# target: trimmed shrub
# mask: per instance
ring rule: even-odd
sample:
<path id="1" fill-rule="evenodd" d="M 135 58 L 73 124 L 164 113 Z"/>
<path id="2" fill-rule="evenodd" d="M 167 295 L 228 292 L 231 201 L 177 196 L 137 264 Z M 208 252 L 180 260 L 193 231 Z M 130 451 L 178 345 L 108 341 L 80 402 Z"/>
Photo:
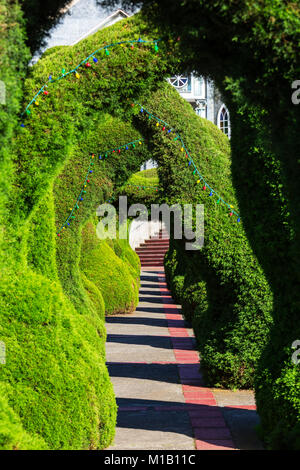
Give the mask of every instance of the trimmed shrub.
<path id="1" fill-rule="evenodd" d="M 28 433 L 24 430 L 20 419 L 8 404 L 6 397 L 5 389 L 4 385 L 0 384 L 0 450 L 25 450 L 29 449 L 36 450 L 43 450 L 47 449 L 45 442 L 37 436 Z"/>
<path id="2" fill-rule="evenodd" d="M 105 333 L 103 322 L 91 312 L 84 316 L 78 314 L 63 293 L 59 284 L 29 270 L 25 270 L 17 276 L 2 277 L 0 285 L 1 321 L 1 337 L 5 343 L 7 352 L 6 363 L 1 369 L 1 379 L 10 385 L 6 394 L 9 404 L 21 419 L 23 428 L 33 437 L 38 435 L 47 447 L 57 449 L 82 449 L 106 447 L 111 441 L 114 434 L 116 415 L 116 408 L 112 386 L 104 363 L 105 353 L 104 349 Z"/>
<path id="3" fill-rule="evenodd" d="M 160 199 L 159 188 L 159 179 L 157 173 L 157 168 L 152 168 L 154 169 L 140 171 L 133 174 L 125 184 L 119 189 L 119 193 L 127 196 L 129 205 L 140 203 L 144 204 L 149 208 L 151 204 L 158 203 Z"/>
<path id="4" fill-rule="evenodd" d="M 183 244 L 171 239 L 169 251 L 165 254 L 165 268 L 167 281 L 176 301 L 182 305 L 182 311 L 185 318 L 190 322 L 195 320 L 195 309 L 202 312 L 206 311 L 207 307 L 207 294 L 205 281 L 200 278 L 200 273 L 198 267 L 198 256 L 193 256 L 193 254 L 188 252 L 184 249 Z M 201 322 L 197 327 L 194 322 L 194 327 L 196 332 L 202 329 Z"/>
<path id="5" fill-rule="evenodd" d="M 13 142 L 13 137 L 18 124 L 18 114 L 20 110 L 22 95 L 23 80 L 25 75 L 29 58 L 29 52 L 24 43 L 25 36 L 24 32 L 22 15 L 19 4 L 13 0 L 0 0 L 0 22 L 1 26 L 0 45 L 0 251 L 2 262 L 2 268 L 6 264 L 12 261 L 8 254 L 9 245 L 6 241 L 12 239 L 15 235 L 8 221 L 9 216 L 8 205 L 9 197 L 13 187 L 13 176 L 14 172 L 13 157 L 14 153 Z"/>
<path id="6" fill-rule="evenodd" d="M 131 274 L 126 262 L 117 256 L 114 251 L 107 242 L 96 238 L 94 224 L 87 224 L 82 233 L 83 240 L 82 247 L 82 255 L 80 265 L 82 270 L 101 292 L 104 299 L 106 314 L 131 313 L 135 308 L 138 302 L 138 290 L 137 283 Z"/>
<path id="7" fill-rule="evenodd" d="M 11 385 L 11 391 L 7 396 L 10 407 L 20 418 L 24 430 L 32 436 L 38 435 L 49 449 L 106 448 L 113 439 L 116 415 L 116 404 L 105 364 L 104 344 L 106 336 L 103 320 L 103 306 L 101 295 L 105 292 L 108 311 L 131 311 L 137 303 L 137 259 L 124 245 L 120 259 L 106 243 L 99 244 L 100 259 L 95 267 L 100 273 L 104 255 L 107 262 L 103 281 L 99 290 L 93 278 L 80 273 L 80 257 L 86 261 L 90 250 L 82 244 L 81 231 L 97 205 L 107 200 L 113 192 L 113 184 L 122 185 L 147 157 L 145 146 L 139 153 L 128 151 L 126 157 L 117 155 L 105 162 L 100 162 L 81 210 L 71 228 L 64 233 L 62 243 L 58 243 L 56 232 L 64 221 L 84 179 L 91 150 L 110 148 L 131 141 L 133 136 L 140 137 L 138 131 L 120 117 L 109 115 L 110 110 L 117 113 L 127 107 L 130 85 L 136 81 L 135 91 L 148 87 L 163 72 L 157 69 L 158 58 L 153 61 L 153 52 L 148 49 L 135 50 L 133 54 L 128 50 L 100 63 L 91 74 L 83 74 L 80 82 L 73 76 L 69 82 L 62 80 L 49 91 L 49 96 L 39 100 L 39 107 L 35 107 L 14 140 L 17 157 L 14 190 L 10 194 L 10 237 L 6 246 L 6 254 L 12 266 L 10 271 L 3 272 L 1 295 L 3 315 L 0 320 L 1 341 L 6 343 L 8 356 L 16 358 L 1 368 L 1 379 Z M 54 75 L 71 63 L 77 64 L 81 58 L 107 40 L 111 42 L 141 34 L 140 27 L 132 23 L 130 29 L 124 21 L 123 25 L 104 31 L 73 48 L 61 48 L 46 55 L 31 69 L 25 84 L 25 101 L 30 100 L 51 69 Z M 130 82 L 129 88 L 125 88 L 126 79 L 110 81 L 112 67 L 125 72 Z M 116 294 L 110 306 L 111 279 L 110 270 L 114 271 L 113 282 Z M 148 63 L 153 72 L 147 80 L 140 80 Z M 134 71 L 136 57 L 140 67 Z M 133 62 L 132 67 L 128 67 L 129 55 Z M 124 99 L 118 101 L 122 89 Z M 21 363 L 26 372 L 20 371 Z M 9 153 L 11 163 L 13 154 Z"/>
<path id="8" fill-rule="evenodd" d="M 141 265 L 139 257 L 131 248 L 127 240 L 117 239 L 113 239 L 115 240 L 111 240 L 113 250 L 114 250 L 117 256 L 127 263 L 127 267 L 129 268 L 132 275 L 139 285 L 140 279 L 140 273 Z"/>
<path id="9" fill-rule="evenodd" d="M 268 338 L 268 333 L 271 326 L 272 294 L 257 259 L 249 246 L 242 222 L 238 223 L 230 216 L 227 207 L 217 203 L 217 196 L 209 197 L 209 191 L 204 191 L 187 164 L 187 160 L 177 143 L 141 117 L 137 119 L 145 133 L 152 134 L 151 148 L 153 157 L 159 164 L 158 172 L 160 181 L 163 188 L 164 200 L 170 204 L 183 203 L 205 203 L 204 244 L 203 249 L 196 251 L 185 251 L 184 240 L 171 243 L 171 250 L 166 259 L 168 280 L 177 300 L 183 304 L 183 311 L 188 319 L 192 320 L 199 346 L 202 367 L 208 384 L 216 386 L 248 388 L 253 386 L 255 369 L 259 358 Z M 190 105 L 180 98 L 174 89 L 165 84 L 144 103 L 145 107 L 175 128 L 179 130 L 182 137 L 194 160 L 204 177 L 215 190 L 239 211 L 231 180 L 230 146 L 227 137 L 208 121 L 200 118 L 194 113 Z"/>
<path id="10" fill-rule="evenodd" d="M 96 287 L 96 285 L 85 276 L 84 273 L 81 273 L 81 277 L 83 284 L 84 287 L 88 295 L 92 301 L 94 305 L 96 313 L 98 314 L 102 321 L 105 319 L 105 306 L 104 302 L 103 297 L 100 290 Z"/>
<path id="11" fill-rule="evenodd" d="M 53 341 L 54 360 L 60 364 L 50 378 L 45 358 L 47 349 L 36 348 L 34 356 L 24 335 L 17 336 L 8 326 L 6 335 L 25 348 L 27 362 L 34 357 L 37 365 L 45 361 L 45 366 L 26 372 L 37 381 L 41 391 L 39 397 L 25 373 L 19 377 L 19 370 L 9 363 L 5 369 L 7 380 L 18 391 L 9 397 L 9 404 L 19 416 L 26 431 L 39 434 L 50 448 L 105 448 L 112 440 L 116 406 L 105 366 L 104 348 L 105 330 L 96 308 L 101 309 L 99 296 L 89 281 L 102 293 L 107 314 L 133 311 L 137 298 L 137 283 L 131 272 L 138 273 L 133 254 L 124 256 L 122 245 L 98 240 L 95 235 L 95 228 L 89 221 L 97 205 L 109 199 L 150 156 L 159 162 L 160 200 L 170 203 L 206 202 L 205 247 L 198 252 L 183 254 L 180 264 L 177 292 L 195 326 L 204 368 L 208 382 L 216 385 L 248 387 L 253 383 L 253 370 L 266 341 L 271 321 L 272 296 L 260 266 L 247 241 L 243 225 L 234 223 L 225 210 L 196 185 L 184 155 L 178 148 L 178 144 L 150 122 L 144 122 L 137 106 L 131 106 L 134 97 L 180 132 L 198 166 L 211 185 L 238 209 L 231 181 L 230 147 L 228 140 L 213 124 L 196 116 L 192 109 L 163 78 L 173 72 L 177 48 L 171 44 L 166 48 L 162 42 L 158 54 L 153 54 L 153 46 L 118 49 L 89 69 L 82 68 L 80 81 L 73 73 L 49 86 L 49 96 L 41 98 L 15 140 L 18 155 L 15 190 L 11 198 L 11 212 L 18 243 L 14 243 L 15 255 L 21 267 L 15 269 L 24 282 L 15 282 L 3 292 L 3 305 L 23 334 L 24 323 L 38 325 L 38 333 L 52 341 L 55 336 L 61 348 L 59 354 Z M 41 83 L 45 83 L 51 70 L 54 77 L 58 77 L 62 68 L 71 68 L 100 45 L 145 36 L 156 37 L 157 32 L 148 28 L 137 16 L 98 33 L 71 48 L 64 48 L 47 55 L 33 67 L 25 84 L 26 102 L 33 96 Z M 85 197 L 71 226 L 63 231 L 60 240 L 55 234 L 65 220 L 80 190 L 91 152 L 97 155 L 143 137 L 147 139 L 138 151 L 116 152 L 97 162 Z M 51 380 L 56 408 L 50 409 L 46 388 Z M 13 288 L 14 299 L 19 295 L 22 308 L 17 311 L 9 296 Z M 174 261 L 185 246 L 179 244 L 174 253 Z M 68 394 L 68 385 L 71 372 L 75 384 Z M 67 366 L 65 382 L 60 384 L 60 368 L 64 373 Z M 64 352 L 72 364 L 61 365 Z M 191 317 L 195 304 L 197 315 L 201 321 Z M 32 297 L 34 301 L 30 311 L 27 307 Z M 37 406 L 36 414 L 32 412 L 32 403 Z M 23 248 L 19 256 L 19 239 Z M 53 328 L 53 336 L 49 335 L 48 328 Z M 58 429 L 61 418 L 65 425 Z M 50 253 L 48 263 L 44 252 Z M 40 399 L 46 393 L 46 402 Z"/>

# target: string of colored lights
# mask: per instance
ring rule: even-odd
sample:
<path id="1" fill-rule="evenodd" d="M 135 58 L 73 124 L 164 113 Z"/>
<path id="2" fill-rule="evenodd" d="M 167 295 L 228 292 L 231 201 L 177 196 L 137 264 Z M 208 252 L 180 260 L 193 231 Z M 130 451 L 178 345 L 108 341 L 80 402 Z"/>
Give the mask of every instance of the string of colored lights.
<path id="1" fill-rule="evenodd" d="M 218 199 L 217 203 L 223 202 L 230 210 L 230 217 L 234 214 L 238 217 L 237 222 L 240 222 L 240 218 L 238 213 L 234 211 L 233 206 L 227 203 L 217 192 L 213 190 L 200 173 L 188 150 L 185 145 L 183 140 L 178 132 L 173 129 L 169 124 L 152 113 L 136 102 L 137 105 L 140 106 L 140 111 L 146 115 L 148 115 L 149 120 L 153 118 L 157 121 L 156 124 L 157 128 L 161 123 L 163 131 L 167 130 L 167 134 L 173 137 L 173 140 L 181 142 L 181 151 L 186 151 L 186 156 L 189 160 L 189 166 L 194 165 L 193 175 L 197 174 L 200 179 L 196 180 L 198 185 L 202 180 L 204 184 L 203 190 L 210 189 L 210 196 L 216 195 Z M 71 212 L 56 234 L 61 237 L 61 232 L 66 229 L 66 227 L 70 225 L 71 220 L 77 218 L 73 214 L 79 207 L 79 203 L 83 200 L 83 196 L 86 192 L 87 183 L 90 182 L 89 178 L 93 171 L 91 168 L 94 164 L 95 154 L 91 154 L 90 162 L 83 185 L 74 206 L 70 210 Z M 118 147 L 111 148 L 106 150 L 99 155 L 99 160 L 105 160 L 110 153 L 121 153 L 122 149 L 129 150 L 131 145 L 134 150 L 137 143 L 141 145 L 145 139 L 138 139 L 133 141 L 132 141 Z M 140 188 L 146 186 L 127 183 L 127 185 L 134 186 Z M 149 188 L 159 190 L 156 188 L 152 187 L 148 187 Z"/>
<path id="2" fill-rule="evenodd" d="M 76 218 L 74 214 L 77 208 L 78 210 L 79 208 L 79 202 L 83 200 L 83 195 L 87 192 L 85 188 L 88 186 L 86 185 L 90 182 L 89 175 L 94 172 L 91 168 L 95 165 L 93 161 L 95 156 L 95 154 L 91 154 L 90 158 L 89 165 L 85 178 L 84 182 L 81 189 L 73 208 L 70 208 L 70 213 L 63 224 L 60 228 L 57 233 L 58 236 L 61 236 L 61 232 L 66 229 L 66 226 L 69 226 L 72 220 Z"/>
<path id="3" fill-rule="evenodd" d="M 49 75 L 48 81 L 43 85 L 32 99 L 21 114 L 21 117 L 25 115 L 25 114 L 29 115 L 31 113 L 29 107 L 34 103 L 38 103 L 37 100 L 41 93 L 47 96 L 49 93 L 49 91 L 45 89 L 48 88 L 49 84 L 53 84 L 58 81 L 64 78 L 73 73 L 75 73 L 76 78 L 80 78 L 80 75 L 78 73 L 78 69 L 84 65 L 88 68 L 92 67 L 89 61 L 92 57 L 94 63 L 98 63 L 98 59 L 95 55 L 104 50 L 107 57 L 109 54 L 109 49 L 116 46 L 121 46 L 129 43 L 132 50 L 135 43 L 142 44 L 154 44 L 154 48 L 155 52 L 159 52 L 158 43 L 162 39 L 148 40 L 144 40 L 140 38 L 136 40 L 121 41 L 109 44 L 101 47 L 96 50 L 90 54 L 84 59 L 73 69 L 67 72 L 62 68 L 62 75 L 55 79 L 52 78 L 52 75 Z M 21 127 L 26 127 L 22 122 Z"/>
<path id="4" fill-rule="evenodd" d="M 138 139 L 123 145 L 122 146 L 106 150 L 107 151 L 101 152 L 103 153 L 99 155 L 99 160 L 102 160 L 104 156 L 105 159 L 108 155 L 108 153 L 112 152 L 113 153 L 117 151 L 119 154 L 123 148 L 124 149 L 128 150 L 130 145 L 132 145 L 133 148 L 135 148 L 137 142 L 138 143 L 141 145 L 144 141 L 143 137 L 142 139 Z"/>
<path id="5" fill-rule="evenodd" d="M 158 188 L 154 186 L 148 186 L 129 183 L 126 183 L 125 187 L 126 186 L 138 187 L 136 188 L 140 189 L 151 189 L 157 191 L 158 191 Z"/>
<path id="6" fill-rule="evenodd" d="M 175 141 L 179 141 L 181 145 L 181 151 L 185 153 L 188 160 L 188 165 L 193 167 L 193 175 L 198 175 L 197 184 L 199 184 L 202 180 L 203 184 L 203 190 L 210 189 L 209 195 L 210 197 L 214 195 L 217 197 L 217 204 L 220 204 L 220 202 L 227 206 L 230 211 L 229 215 L 231 216 L 236 215 L 238 224 L 241 220 L 239 214 L 234 210 L 234 206 L 226 202 L 207 182 L 203 176 L 198 169 L 183 140 L 178 132 L 173 128 L 165 121 L 161 119 L 146 109 L 139 103 L 135 101 L 132 105 L 137 104 L 140 108 L 140 112 L 148 116 L 149 120 L 153 118 L 157 121 L 156 126 L 158 127 L 161 123 L 163 131 L 167 130 L 167 133 L 175 135 L 173 139 Z"/>
<path id="7" fill-rule="evenodd" d="M 56 233 L 60 238 L 61 232 L 65 230 L 71 224 L 72 220 L 76 218 L 75 212 L 79 209 L 79 204 L 84 200 L 84 196 L 87 191 L 87 186 L 90 181 L 91 176 L 93 172 L 95 153 L 90 154 L 90 159 L 88 169 L 86 173 L 84 181 L 78 196 L 74 205 L 70 210 L 70 213 L 64 222 Z M 103 152 L 99 155 L 98 160 L 102 160 L 107 158 L 109 153 L 114 154 L 116 151 L 119 155 L 121 153 L 122 149 L 129 150 L 131 146 L 132 149 L 136 148 L 136 144 L 142 145 L 145 139 L 138 139 L 133 141 L 132 141 L 118 147 L 108 149 Z"/>
<path id="8" fill-rule="evenodd" d="M 74 68 L 67 72 L 62 68 L 62 75 L 55 79 L 50 75 L 46 84 L 44 84 L 28 104 L 25 109 L 20 115 L 30 114 L 30 106 L 34 103 L 39 104 L 37 100 L 42 92 L 46 97 L 50 92 L 45 88 L 52 84 L 73 73 L 75 73 L 76 78 L 81 78 L 77 71 L 83 64 L 87 68 L 91 67 L 89 60 L 91 57 L 96 64 L 98 59 L 95 55 L 104 50 L 106 55 L 109 56 L 109 48 L 116 46 L 122 46 L 128 43 L 133 50 L 135 43 L 154 44 L 154 49 L 157 53 L 159 39 L 147 41 L 140 38 L 135 40 L 122 41 L 106 45 L 99 48 L 90 54 L 84 59 Z M 140 103 L 136 102 L 131 105 L 137 104 L 140 108 L 140 112 L 147 114 L 149 119 L 154 118 L 158 127 L 161 123 L 163 131 L 167 129 L 167 133 L 175 135 L 174 140 L 180 142 L 181 146 L 181 151 L 185 153 L 188 160 L 188 165 L 193 167 L 193 175 L 197 174 L 197 185 L 202 181 L 204 185 L 203 189 L 205 192 L 207 188 L 210 190 L 209 196 L 217 195 L 217 205 L 221 202 L 227 206 L 230 211 L 230 216 L 236 214 L 238 223 L 241 220 L 239 214 L 234 210 L 233 206 L 229 204 L 208 184 L 203 176 L 199 171 L 184 142 L 179 133 L 166 122 L 155 115 L 146 109 Z M 74 207 L 70 209 L 71 212 L 57 233 L 58 237 L 70 224 L 71 220 L 77 218 L 73 214 L 79 207 L 79 202 L 83 200 L 83 196 L 86 192 L 87 183 L 91 180 L 87 178 L 94 172 L 91 168 L 94 164 L 93 160 L 96 154 L 91 154 L 88 170 L 82 187 Z M 110 152 L 116 152 L 120 153 L 122 148 L 129 149 L 130 144 L 134 149 L 137 142 L 141 144 L 144 139 L 139 139 L 113 149 L 107 149 L 104 153 L 99 155 L 99 160 L 107 157 Z M 22 122 L 20 127 L 26 127 Z M 137 188 L 141 185 L 135 185 Z"/>

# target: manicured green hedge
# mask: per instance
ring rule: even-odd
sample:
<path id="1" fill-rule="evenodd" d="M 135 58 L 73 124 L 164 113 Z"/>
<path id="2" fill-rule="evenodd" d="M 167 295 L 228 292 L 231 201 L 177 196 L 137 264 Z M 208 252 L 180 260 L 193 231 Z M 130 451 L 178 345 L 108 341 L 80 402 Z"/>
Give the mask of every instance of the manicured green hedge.
<path id="1" fill-rule="evenodd" d="M 7 390 L 7 397 L 13 410 L 20 416 L 23 428 L 33 436 L 37 435 L 41 436 L 49 448 L 60 449 L 102 448 L 107 446 L 113 437 L 116 414 L 116 408 L 112 386 L 104 362 L 105 353 L 104 349 L 105 333 L 103 322 L 92 312 L 87 311 L 85 315 L 79 315 L 63 293 L 59 284 L 49 280 L 43 276 L 27 269 L 18 276 L 12 274 L 7 278 L 1 278 L 1 338 L 5 340 L 7 354 L 6 363 L 1 369 L 1 380 L 11 385 Z"/>
<path id="2" fill-rule="evenodd" d="M 9 271 L 1 271 L 1 301 L 0 339 L 5 342 L 7 350 L 7 363 L 0 368 L 1 382 L 11 385 L 4 390 L 11 410 L 20 418 L 24 433 L 22 448 L 78 449 L 105 448 L 112 442 L 116 419 L 116 403 L 105 363 L 104 345 L 106 337 L 103 319 L 104 309 L 101 287 L 105 293 L 107 309 L 122 312 L 131 311 L 137 303 L 138 261 L 125 245 L 120 244 L 122 260 L 106 243 L 99 242 L 100 258 L 95 270 L 103 273 L 103 282 L 100 289 L 79 269 L 80 259 L 87 261 L 90 253 L 81 236 L 82 229 L 99 204 L 107 200 L 112 195 L 113 183 L 124 182 L 132 171 L 136 171 L 146 158 L 145 151 L 141 150 L 137 160 L 132 150 L 128 151 L 126 159 L 116 157 L 107 162 L 97 162 L 98 167 L 79 215 L 70 229 L 59 241 L 56 232 L 65 219 L 82 183 L 91 151 L 98 152 L 130 141 L 140 135 L 131 125 L 106 112 L 122 107 L 117 98 L 118 89 L 125 87 L 116 79 L 111 91 L 111 105 L 103 112 L 106 100 L 104 92 L 109 85 L 104 76 L 110 77 L 112 67 L 128 68 L 128 55 L 132 56 L 133 63 L 139 53 L 150 63 L 154 57 L 151 51 L 127 51 L 102 64 L 91 75 L 83 73 L 80 81 L 73 77 L 50 90 L 49 100 L 40 99 L 40 106 L 33 109 L 23 128 L 19 127 L 14 139 L 17 169 L 14 184 L 14 191 L 10 191 L 10 238 L 5 247 L 11 266 Z M 139 27 L 127 32 L 125 25 L 99 34 L 74 48 L 61 48 L 48 54 L 33 67 L 25 84 L 25 102 L 29 100 L 50 73 L 57 74 L 62 68 L 78 61 L 107 40 L 140 34 Z M 20 432 L 16 426 L 11 437 L 3 439 L 3 448 L 13 448 Z M 111 287 L 107 274 L 114 272 L 115 298 L 109 306 Z M 99 93 L 100 82 L 102 99 L 96 101 L 90 96 Z M 5 408 L 5 424 L 9 421 L 10 408 Z M 136 80 L 143 71 L 145 64 L 137 70 Z M 101 268 L 106 255 L 106 272 Z M 133 69 L 127 71 L 128 77 L 134 76 Z M 11 164 L 13 153 L 7 151 Z M 117 280 L 124 282 L 123 290 Z M 152 66 L 157 67 L 158 58 Z"/>
<path id="3" fill-rule="evenodd" d="M 17 170 L 10 205 L 14 237 L 10 243 L 14 256 L 15 268 L 3 276 L 1 298 L 4 315 L 0 325 L 12 359 L 0 372 L 12 388 L 7 394 L 9 405 L 20 418 L 25 431 L 41 437 L 49 448 L 105 448 L 113 439 L 116 407 L 105 364 L 104 348 L 105 334 L 100 291 L 108 313 L 131 311 L 137 302 L 137 262 L 118 244 L 98 241 L 89 221 L 97 205 L 109 199 L 150 156 L 159 162 L 160 200 L 171 203 L 205 202 L 205 245 L 200 252 L 184 252 L 182 244 L 172 244 L 168 277 L 195 328 L 208 384 L 247 387 L 252 385 L 254 372 L 259 357 L 266 344 L 271 323 L 272 295 L 258 260 L 249 245 L 243 223 L 238 224 L 229 216 L 227 211 L 197 185 L 185 158 L 174 141 L 148 120 L 144 120 L 137 106 L 132 106 L 132 99 L 137 99 L 180 132 L 199 168 L 210 184 L 238 209 L 231 179 L 230 149 L 228 140 L 213 124 L 196 116 L 192 109 L 164 79 L 173 73 L 177 48 L 171 42 L 167 47 L 161 42 L 158 53 L 154 53 L 153 47 L 118 48 L 89 69 L 81 69 L 79 81 L 73 74 L 49 86 L 49 95 L 41 97 L 15 139 Z M 98 33 L 73 47 L 64 47 L 44 56 L 30 72 L 25 84 L 25 102 L 29 101 L 41 84 L 46 82 L 50 73 L 57 78 L 63 68 L 72 68 L 92 51 L 105 43 L 141 37 L 157 37 L 157 30 L 144 24 L 137 16 Z M 98 162 L 85 198 L 71 226 L 58 238 L 55 233 L 64 221 L 81 187 L 91 152 L 98 154 L 144 136 L 148 143 L 137 150 L 117 152 Z"/>
<path id="4" fill-rule="evenodd" d="M 0 383 L 0 450 L 25 450 L 29 449 L 36 450 L 43 450 L 47 449 L 45 442 L 40 438 L 24 431 L 20 418 L 12 409 L 8 404 L 6 397 L 5 399 L 6 394 L 5 387 Z"/>
<path id="5" fill-rule="evenodd" d="M 300 337 L 300 325 L 298 312 L 299 300 L 299 246 L 296 235 L 299 218 L 296 213 L 298 187 L 296 181 L 296 170 L 291 162 L 294 152 L 292 148 L 299 138 L 290 126 L 293 120 L 289 119 L 290 132 L 286 129 L 286 138 L 282 138 L 281 151 L 286 159 L 284 163 L 278 161 L 278 156 L 274 150 L 276 139 L 272 135 L 264 120 L 267 112 L 259 107 L 249 107 L 247 111 L 233 122 L 234 130 L 232 138 L 234 142 L 233 152 L 235 156 L 233 169 L 238 178 L 236 183 L 240 196 L 241 205 L 247 216 L 247 229 L 251 242 L 270 283 L 273 293 L 273 326 L 270 332 L 269 341 L 262 353 L 256 373 L 255 388 L 257 408 L 261 418 L 261 434 L 267 448 L 278 449 L 300 449 L 300 424 L 300 366 L 292 363 L 292 343 Z M 291 164 L 289 176 L 285 166 Z M 246 164 L 251 157 L 251 168 Z"/>
<path id="6" fill-rule="evenodd" d="M 159 180 L 156 168 L 152 168 L 154 169 L 140 171 L 133 174 L 123 186 L 119 189 L 119 193 L 127 196 L 129 205 L 140 203 L 144 204 L 150 209 L 151 204 L 158 203 L 160 199 L 159 188 Z"/>
<path id="7" fill-rule="evenodd" d="M 160 29 L 161 35 L 169 37 L 180 44 L 177 56 L 180 60 L 179 73 L 190 71 L 212 78 L 223 96 L 230 113 L 232 132 L 231 142 L 232 152 L 232 176 L 247 237 L 272 290 L 273 302 L 272 320 L 274 325 L 257 369 L 256 398 L 266 445 L 275 448 L 295 448 L 295 435 L 299 435 L 299 393 L 296 384 L 300 382 L 299 367 L 291 362 L 292 342 L 300 338 L 299 310 L 300 300 L 300 193 L 299 188 L 300 172 L 299 159 L 300 137 L 299 129 L 300 105 L 292 103 L 292 83 L 300 78 L 299 46 L 300 14 L 299 3 L 286 0 L 249 1 L 197 0 L 186 2 L 179 0 L 154 2 L 150 0 L 131 0 L 131 3 L 145 6 L 144 16 L 149 23 Z"/>
<path id="8" fill-rule="evenodd" d="M 119 239 L 115 239 L 113 240 L 107 240 L 108 244 L 111 244 L 113 249 L 118 257 L 127 263 L 127 268 L 129 268 L 135 280 L 139 285 L 140 277 L 140 271 L 141 265 L 140 260 L 137 254 L 131 248 L 127 240 Z"/>
<path id="9" fill-rule="evenodd" d="M 126 261 L 125 262 L 116 255 L 114 250 L 109 245 L 106 241 L 97 239 L 94 225 L 90 223 L 84 228 L 82 234 L 83 240 L 80 267 L 85 274 L 96 286 L 101 292 L 104 299 L 105 309 L 106 314 L 131 313 L 135 308 L 138 302 L 138 290 L 137 283 L 131 273 Z"/>
<path id="10" fill-rule="evenodd" d="M 0 250 L 3 265 L 11 260 L 7 255 L 8 246 L 3 237 L 9 238 L 14 236 L 13 231 L 8 233 L 10 227 L 7 220 L 9 215 L 7 207 L 9 196 L 12 190 L 12 186 L 14 169 L 13 161 L 14 151 L 12 143 L 12 139 L 15 133 L 18 122 L 17 116 L 20 110 L 22 95 L 22 89 L 23 81 L 26 70 L 26 65 L 29 58 L 28 50 L 25 46 L 24 41 L 25 36 L 21 11 L 19 5 L 16 1 L 0 0 L 0 22 L 1 26 L 0 43 L 0 75 L 1 85 L 0 122 Z M 2 250 L 6 251 L 6 256 L 3 257 Z"/>
<path id="11" fill-rule="evenodd" d="M 172 239 L 170 243 L 170 248 L 165 257 L 165 268 L 167 281 L 170 288 L 176 301 L 182 305 L 182 309 L 185 319 L 194 323 L 195 332 L 199 332 L 203 329 L 201 323 L 196 324 L 196 314 L 195 309 L 199 312 L 206 312 L 208 305 L 206 283 L 201 277 L 201 273 L 198 267 L 199 260 L 197 254 L 195 256 L 191 253 L 187 253 L 182 243 Z"/>
<path id="12" fill-rule="evenodd" d="M 105 317 L 105 305 L 103 297 L 100 290 L 97 287 L 91 280 L 89 280 L 83 272 L 81 272 L 81 276 L 82 282 L 87 293 L 94 305 L 96 312 L 103 321 Z"/>
<path id="13" fill-rule="evenodd" d="M 199 346 L 202 366 L 208 385 L 245 388 L 254 386 L 254 371 L 262 351 L 266 344 L 271 323 L 272 294 L 258 261 L 248 243 L 243 223 L 237 223 L 236 217 L 230 217 L 227 207 L 217 203 L 217 196 L 209 197 L 209 191 L 204 191 L 201 184 L 196 183 L 197 177 L 193 175 L 179 144 L 143 117 L 139 117 L 140 126 L 152 129 L 153 137 L 152 141 L 153 157 L 160 165 L 158 170 L 160 182 L 163 188 L 164 199 L 169 203 L 203 203 L 205 207 L 205 235 L 203 248 L 198 251 L 185 251 L 184 241 L 171 242 L 171 249 L 166 259 L 167 277 L 177 300 L 183 304 L 183 311 L 187 318 L 192 320 Z M 239 210 L 232 185 L 230 168 L 231 164 L 229 140 L 212 123 L 196 116 L 189 104 L 179 97 L 174 89 L 166 84 L 150 97 L 145 106 L 181 132 L 181 136 L 207 182 L 229 203 Z"/>

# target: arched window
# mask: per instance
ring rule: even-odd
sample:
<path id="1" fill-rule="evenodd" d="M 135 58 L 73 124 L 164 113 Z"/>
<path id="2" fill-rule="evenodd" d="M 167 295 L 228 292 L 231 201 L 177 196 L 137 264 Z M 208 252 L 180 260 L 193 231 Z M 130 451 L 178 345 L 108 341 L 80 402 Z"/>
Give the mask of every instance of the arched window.
<path id="1" fill-rule="evenodd" d="M 169 79 L 170 84 L 177 88 L 181 88 L 187 85 L 188 81 L 188 77 L 183 75 L 175 75 Z"/>
<path id="2" fill-rule="evenodd" d="M 230 119 L 229 112 L 227 108 L 223 103 L 219 111 L 217 121 L 219 129 L 225 134 L 226 134 L 229 139 L 231 135 Z"/>
<path id="3" fill-rule="evenodd" d="M 191 93 L 192 91 L 192 75 L 190 74 L 188 75 L 176 75 L 170 78 L 168 78 L 169 83 L 176 88 L 179 92 L 180 93 Z"/>

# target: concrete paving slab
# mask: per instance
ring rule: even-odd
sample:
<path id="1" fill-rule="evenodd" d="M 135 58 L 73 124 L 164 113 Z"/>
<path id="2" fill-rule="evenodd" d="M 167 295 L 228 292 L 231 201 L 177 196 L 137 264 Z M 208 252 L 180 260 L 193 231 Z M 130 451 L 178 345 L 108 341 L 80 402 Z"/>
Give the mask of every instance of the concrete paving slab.
<path id="1" fill-rule="evenodd" d="M 255 398 L 253 390 L 239 390 L 235 391 L 212 388 L 212 391 L 217 401 L 218 405 L 223 407 L 226 406 L 233 406 L 237 405 L 246 406 L 255 406 Z"/>
<path id="2" fill-rule="evenodd" d="M 179 384 L 179 378 L 177 366 L 176 364 L 163 364 L 145 363 L 141 364 L 133 363 L 129 364 L 124 362 L 120 363 L 109 362 L 107 363 L 109 374 L 112 380 L 113 384 L 117 381 L 117 378 L 121 377 L 125 377 L 130 384 L 130 379 L 141 379 L 162 382 L 168 384 L 173 384 L 171 383 Z"/>
<path id="3" fill-rule="evenodd" d="M 185 401 L 184 397 L 182 393 L 182 388 L 181 384 L 172 382 L 171 383 L 157 380 L 156 382 L 148 379 L 141 379 L 131 378 L 129 382 L 127 377 L 114 378 L 113 386 L 115 394 L 118 398 L 125 398 L 129 396 L 134 400 L 143 397 L 143 400 L 152 400 L 156 401 L 161 400 L 167 403 L 180 402 L 184 403 Z"/>
<path id="4" fill-rule="evenodd" d="M 218 405 L 221 407 L 225 421 L 230 429 L 234 440 L 239 449 L 248 450 L 263 450 L 263 445 L 257 435 L 256 429 L 259 424 L 260 420 L 255 408 L 255 399 L 254 392 L 250 390 L 240 390 L 234 391 L 228 390 L 212 389 Z"/>
<path id="5" fill-rule="evenodd" d="M 140 302 L 135 312 L 129 315 L 119 315 L 107 318 L 107 365 L 114 389 L 119 409 L 115 441 L 109 450 L 128 450 L 133 449 L 156 450 L 188 450 L 250 448 L 260 448 L 253 432 L 257 417 L 256 412 L 248 407 L 254 408 L 254 394 L 244 392 L 234 395 L 230 392 L 205 387 L 199 366 L 199 358 L 193 331 L 190 324 L 183 320 L 180 309 L 172 300 L 166 285 L 163 268 L 147 268 L 142 269 L 142 278 L 140 290 Z"/>
<path id="6" fill-rule="evenodd" d="M 108 449 L 111 450 L 128 450 L 132 449 L 155 450 L 195 450 L 194 439 L 189 417 L 187 412 L 174 411 L 168 412 L 153 411 L 125 412 L 119 412 L 115 444 Z"/>

